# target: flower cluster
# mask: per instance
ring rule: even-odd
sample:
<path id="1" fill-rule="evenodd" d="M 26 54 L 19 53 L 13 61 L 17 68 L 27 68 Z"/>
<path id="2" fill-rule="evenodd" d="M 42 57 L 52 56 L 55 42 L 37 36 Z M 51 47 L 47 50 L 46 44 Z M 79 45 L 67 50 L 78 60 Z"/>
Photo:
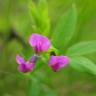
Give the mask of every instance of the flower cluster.
<path id="1" fill-rule="evenodd" d="M 32 47 L 36 54 L 41 54 L 43 52 L 49 51 L 48 50 L 51 46 L 51 42 L 50 41 L 47 37 L 37 34 L 33 33 L 35 34 L 32 34 L 29 38 L 29 43 Z M 25 60 L 19 55 L 17 55 L 16 58 L 16 60 L 19 66 L 18 65 L 18 70 L 21 72 L 26 73 L 27 72 L 31 72 L 33 70 L 38 57 L 38 55 L 33 55 L 30 60 L 29 59 L 26 63 Z M 51 54 L 48 61 L 48 66 L 52 68 L 54 72 L 55 71 L 58 71 L 67 64 L 68 64 L 69 60 L 70 59 L 66 56 L 56 56 L 55 54 Z"/>

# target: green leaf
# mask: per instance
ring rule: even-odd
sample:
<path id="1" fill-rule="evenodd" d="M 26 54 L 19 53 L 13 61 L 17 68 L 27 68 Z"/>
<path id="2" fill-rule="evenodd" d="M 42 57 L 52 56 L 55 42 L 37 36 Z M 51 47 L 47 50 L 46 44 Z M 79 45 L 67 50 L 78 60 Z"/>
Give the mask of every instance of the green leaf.
<path id="1" fill-rule="evenodd" d="M 46 0 L 39 0 L 38 7 L 39 12 L 41 21 L 42 21 L 41 26 L 42 30 L 44 33 L 44 35 L 48 34 L 50 30 L 50 21 L 48 11 L 48 5 Z"/>
<path id="2" fill-rule="evenodd" d="M 95 41 L 91 41 L 81 42 L 72 46 L 68 49 L 66 54 L 71 56 L 84 55 L 89 53 L 96 52 L 96 41 L 94 40 Z"/>
<path id="3" fill-rule="evenodd" d="M 96 75 L 96 66 L 90 59 L 83 57 L 79 56 L 81 57 L 71 57 L 70 60 L 70 66 L 74 68 L 75 69 L 82 71 L 91 73 L 95 75 Z"/>
<path id="4" fill-rule="evenodd" d="M 39 0 L 38 5 L 34 4 L 34 2 L 30 2 L 29 6 L 29 10 L 32 18 L 33 24 L 33 28 L 35 32 L 38 32 L 44 35 L 48 35 L 49 34 L 50 26 L 50 20 L 48 14 L 48 8 L 46 0 Z"/>
<path id="5" fill-rule="evenodd" d="M 30 1 L 28 6 L 29 10 L 29 14 L 31 15 L 33 22 L 33 23 L 38 24 L 39 22 L 38 23 L 39 16 L 38 11 L 36 7 L 36 6 L 33 1 Z"/>
<path id="6" fill-rule="evenodd" d="M 64 48 L 69 42 L 71 40 L 75 30 L 77 18 L 77 13 L 75 5 L 72 5 L 72 9 L 71 7 L 64 15 L 62 15 L 58 23 L 57 24 L 57 25 L 53 34 L 53 38 L 52 36 L 53 39 L 52 39 L 54 46 L 64 52 Z"/>

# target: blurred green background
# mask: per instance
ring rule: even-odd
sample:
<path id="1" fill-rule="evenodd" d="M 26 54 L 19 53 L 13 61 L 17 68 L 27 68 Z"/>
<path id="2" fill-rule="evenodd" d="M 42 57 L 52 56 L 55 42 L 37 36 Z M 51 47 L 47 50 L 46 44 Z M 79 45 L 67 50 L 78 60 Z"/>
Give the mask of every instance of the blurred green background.
<path id="1" fill-rule="evenodd" d="M 21 50 L 26 47 L 26 44 L 28 37 L 32 32 L 32 28 L 29 15 L 28 14 L 28 0 L 0 0 L 0 96 L 26 96 L 26 84 L 27 86 L 26 78 L 22 78 L 16 75 L 18 74 L 16 60 L 15 62 L 15 57 L 18 52 L 19 54 Z M 72 43 L 77 43 L 75 42 L 83 41 L 96 40 L 96 1 L 94 0 L 46 0 L 48 1 L 49 15 L 51 19 L 52 28 L 56 27 L 55 26 L 55 24 L 58 20 L 59 16 L 60 16 L 73 4 L 71 3 L 75 3 L 77 8 L 78 14 L 78 20 L 76 29 L 76 33 L 73 39 Z M 45 86 L 48 86 L 54 90 L 57 94 L 57 96 L 96 96 L 96 76 L 86 73 L 79 72 L 72 69 L 68 66 L 60 71 L 60 72 L 55 73 L 51 71 L 49 72 L 44 80 L 44 82 Z M 91 58 L 96 64 L 96 53 L 92 53 L 94 54 L 89 54 L 85 57 Z M 43 96 L 41 91 L 38 96 Z M 15 35 L 14 29 L 13 31 L 14 27 L 17 33 Z M 41 89 L 43 90 L 47 88 L 45 87 Z M 43 74 L 42 70 L 41 73 L 42 74 Z"/>

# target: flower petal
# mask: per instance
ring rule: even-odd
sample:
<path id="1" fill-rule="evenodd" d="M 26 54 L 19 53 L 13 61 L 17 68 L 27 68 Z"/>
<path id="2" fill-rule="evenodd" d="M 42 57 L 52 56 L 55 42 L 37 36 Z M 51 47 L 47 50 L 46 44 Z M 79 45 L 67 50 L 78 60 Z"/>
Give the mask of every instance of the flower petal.
<path id="1" fill-rule="evenodd" d="M 66 56 L 58 56 L 58 61 L 60 65 L 60 67 L 64 67 L 65 65 L 69 63 L 69 58 Z"/>
<path id="2" fill-rule="evenodd" d="M 18 67 L 18 69 L 19 71 L 24 73 L 32 71 L 34 67 L 34 64 L 29 62 L 30 61 L 26 62 L 25 64 L 20 64 Z"/>
<path id="3" fill-rule="evenodd" d="M 54 69 L 52 70 L 56 72 L 59 71 L 60 67 L 60 65 L 58 64 L 54 64 L 56 65 L 52 65 L 51 68 Z"/>
<path id="4" fill-rule="evenodd" d="M 51 44 L 48 38 L 47 37 L 43 37 L 42 40 L 42 46 L 41 46 L 43 51 L 47 51 L 48 49 L 51 45 Z"/>
<path id="5" fill-rule="evenodd" d="M 49 63 L 48 61 L 49 66 L 54 65 L 57 63 L 57 58 L 56 57 L 58 56 L 52 56 L 54 55 L 50 56 Z"/>
<path id="6" fill-rule="evenodd" d="M 32 71 L 34 67 L 34 63 L 28 62 L 27 62 L 26 66 L 29 71 Z"/>
<path id="7" fill-rule="evenodd" d="M 37 34 L 32 34 L 29 38 L 29 43 L 33 48 L 36 52 L 38 52 L 47 51 L 51 44 L 50 43 L 49 39 L 47 37 Z"/>
<path id="8" fill-rule="evenodd" d="M 22 64 L 25 63 L 24 59 L 19 55 L 16 55 L 16 60 L 18 64 Z"/>
<path id="9" fill-rule="evenodd" d="M 29 60 L 29 62 L 35 63 L 39 57 L 38 55 L 34 54 Z"/>
<path id="10" fill-rule="evenodd" d="M 34 34 L 36 33 L 32 34 L 29 38 L 29 44 L 33 47 L 35 47 L 37 45 L 37 41 L 41 40 L 40 39 L 40 35 L 38 34 Z"/>
<path id="11" fill-rule="evenodd" d="M 27 68 L 26 64 L 21 64 L 18 66 L 18 70 L 21 72 L 25 73 L 29 71 Z"/>
<path id="12" fill-rule="evenodd" d="M 55 71 L 58 71 L 59 70 L 67 64 L 68 64 L 69 60 L 70 59 L 66 56 L 53 56 L 53 54 L 50 58 L 48 63 L 51 68 Z"/>

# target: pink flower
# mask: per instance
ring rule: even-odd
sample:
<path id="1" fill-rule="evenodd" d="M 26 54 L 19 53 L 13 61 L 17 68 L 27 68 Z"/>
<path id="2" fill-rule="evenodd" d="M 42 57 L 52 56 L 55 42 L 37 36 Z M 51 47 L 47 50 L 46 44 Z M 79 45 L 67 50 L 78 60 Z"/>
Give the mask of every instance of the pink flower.
<path id="1" fill-rule="evenodd" d="M 34 60 L 32 60 L 32 58 L 28 61 L 26 63 L 25 60 L 19 55 L 17 55 L 16 58 L 17 63 L 19 64 L 18 69 L 19 71 L 24 73 L 32 71 L 34 67 L 34 62 L 32 61 L 36 60 L 33 58 Z M 34 57 L 34 56 L 33 55 L 33 57 Z"/>
<path id="2" fill-rule="evenodd" d="M 56 71 L 54 72 L 58 71 L 63 67 L 69 63 L 69 58 L 66 56 L 55 56 L 54 55 L 50 56 L 50 58 L 48 64 L 53 70 L 54 71 Z"/>
<path id="3" fill-rule="evenodd" d="M 43 52 L 48 50 L 51 44 L 48 38 L 44 36 L 37 34 L 36 35 L 35 33 L 31 35 L 29 39 L 29 43 L 33 48 L 33 50 L 37 53 Z"/>

